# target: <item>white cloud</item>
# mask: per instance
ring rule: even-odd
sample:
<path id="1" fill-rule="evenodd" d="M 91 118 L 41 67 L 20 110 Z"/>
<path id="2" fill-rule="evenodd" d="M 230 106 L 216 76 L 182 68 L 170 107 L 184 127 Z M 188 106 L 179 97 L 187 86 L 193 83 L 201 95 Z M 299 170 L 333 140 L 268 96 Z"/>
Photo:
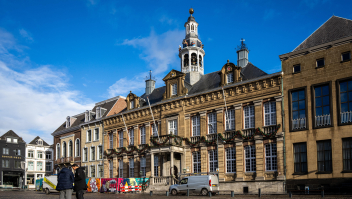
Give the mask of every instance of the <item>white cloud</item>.
<path id="1" fill-rule="evenodd" d="M 126 96 L 127 96 L 130 91 L 131 91 L 136 94 L 144 93 L 145 83 L 145 78 L 147 75 L 147 73 L 141 73 L 131 78 L 127 78 L 127 77 L 122 78 L 117 81 L 112 85 L 108 88 L 109 97 L 114 97 L 119 95 Z"/>
<path id="2" fill-rule="evenodd" d="M 24 38 L 29 42 L 33 42 L 34 41 L 30 34 L 25 30 L 24 29 L 20 29 L 19 32 L 23 38 Z"/>
<path id="3" fill-rule="evenodd" d="M 36 68 L 32 68 L 28 58 L 17 58 L 22 56 L 10 54 L 8 49 L 21 49 L 11 34 L 3 30 L 1 30 L 4 35 L 0 34 L 0 119 L 0 135 L 11 129 L 19 135 L 24 138 L 26 142 L 30 142 L 35 136 L 40 136 L 49 143 L 52 143 L 52 137 L 50 134 L 62 124 L 65 120 L 66 116 L 79 114 L 85 110 L 92 108 L 94 104 L 91 103 L 89 99 L 85 99 L 80 92 L 74 90 L 70 90 L 67 76 L 62 72 L 54 70 L 52 66 L 40 66 Z M 17 70 L 10 66 L 22 63 L 28 69 L 22 70 Z M 16 52 L 21 54 L 20 50 Z"/>

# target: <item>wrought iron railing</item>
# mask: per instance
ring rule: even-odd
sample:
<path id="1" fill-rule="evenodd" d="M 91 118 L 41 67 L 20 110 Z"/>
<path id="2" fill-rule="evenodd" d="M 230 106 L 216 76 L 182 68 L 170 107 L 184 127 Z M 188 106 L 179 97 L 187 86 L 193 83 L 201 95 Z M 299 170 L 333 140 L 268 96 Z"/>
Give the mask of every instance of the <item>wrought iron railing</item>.
<path id="1" fill-rule="evenodd" d="M 331 125 L 331 123 L 330 114 L 326 115 L 315 116 L 315 126 L 318 127 Z"/>
<path id="2" fill-rule="evenodd" d="M 292 129 L 294 130 L 298 129 L 302 129 L 306 128 L 306 118 L 299 118 L 297 119 L 293 119 L 292 122 Z"/>
<path id="3" fill-rule="evenodd" d="M 352 111 L 348 111 L 350 112 L 346 112 L 340 113 L 341 119 L 341 123 L 351 123 L 352 121 Z"/>

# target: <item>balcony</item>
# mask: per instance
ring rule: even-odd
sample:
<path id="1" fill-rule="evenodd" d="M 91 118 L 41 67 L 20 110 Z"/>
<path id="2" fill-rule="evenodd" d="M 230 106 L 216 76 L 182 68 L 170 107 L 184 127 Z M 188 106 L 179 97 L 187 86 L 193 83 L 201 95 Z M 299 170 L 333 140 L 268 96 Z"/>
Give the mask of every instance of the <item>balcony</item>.
<path id="1" fill-rule="evenodd" d="M 225 131 L 224 136 L 225 139 L 229 139 L 233 138 L 236 134 L 236 131 L 234 130 L 230 130 L 232 131 Z"/>
<path id="2" fill-rule="evenodd" d="M 305 129 L 306 127 L 306 118 L 300 118 L 296 119 L 293 119 L 292 122 L 292 130 L 294 130 Z"/>
<path id="3" fill-rule="evenodd" d="M 255 128 L 250 128 L 248 129 L 243 129 L 242 132 L 243 136 L 247 137 L 251 137 L 254 136 L 255 132 Z"/>
<path id="4" fill-rule="evenodd" d="M 266 134 L 271 134 L 275 132 L 276 132 L 276 131 L 278 127 L 277 125 L 271 125 L 269 126 L 264 126 L 263 128 L 263 132 Z"/>
<path id="5" fill-rule="evenodd" d="M 352 123 L 352 111 L 350 111 L 346 112 L 340 113 L 341 119 L 341 123 L 343 124 Z"/>
<path id="6" fill-rule="evenodd" d="M 216 140 L 217 136 L 217 134 L 215 133 L 213 134 L 207 134 L 207 139 L 208 141 L 212 141 Z"/>
<path id="7" fill-rule="evenodd" d="M 54 162 L 57 164 L 61 164 L 73 162 L 73 157 L 63 157 L 58 159 Z"/>
<path id="8" fill-rule="evenodd" d="M 163 136 L 159 136 L 159 138 L 154 136 L 150 138 L 150 146 L 152 147 L 169 146 L 182 146 L 182 138 L 176 135 L 161 135 Z"/>
<path id="9" fill-rule="evenodd" d="M 199 141 L 200 140 L 200 136 L 194 136 L 190 138 L 190 141 L 193 143 L 195 143 Z"/>
<path id="10" fill-rule="evenodd" d="M 326 115 L 315 116 L 315 126 L 318 127 L 327 126 L 331 125 L 331 123 L 330 114 Z"/>

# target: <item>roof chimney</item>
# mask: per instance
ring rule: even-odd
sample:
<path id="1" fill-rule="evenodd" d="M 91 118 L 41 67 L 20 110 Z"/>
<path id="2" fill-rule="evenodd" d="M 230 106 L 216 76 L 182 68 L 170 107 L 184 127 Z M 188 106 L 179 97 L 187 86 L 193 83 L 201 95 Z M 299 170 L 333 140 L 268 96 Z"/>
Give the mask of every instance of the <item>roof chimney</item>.
<path id="1" fill-rule="evenodd" d="M 146 82 L 145 80 L 146 84 L 145 93 L 146 95 L 150 95 L 153 91 L 155 88 L 155 79 L 156 78 L 152 77 L 152 71 L 150 70 L 149 74 L 149 78 L 147 75 L 146 80 Z"/>

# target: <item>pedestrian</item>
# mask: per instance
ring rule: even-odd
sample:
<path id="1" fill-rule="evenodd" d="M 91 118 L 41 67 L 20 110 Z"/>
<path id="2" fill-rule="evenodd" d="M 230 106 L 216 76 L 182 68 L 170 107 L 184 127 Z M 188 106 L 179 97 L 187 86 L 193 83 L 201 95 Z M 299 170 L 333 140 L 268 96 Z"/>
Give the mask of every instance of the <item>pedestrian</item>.
<path id="1" fill-rule="evenodd" d="M 56 190 L 60 192 L 60 199 L 71 199 L 73 190 L 74 176 L 71 170 L 65 167 L 63 167 L 57 176 L 58 182 L 56 188 Z"/>
<path id="2" fill-rule="evenodd" d="M 79 199 L 84 199 L 83 195 L 85 190 L 87 190 L 86 178 L 84 170 L 85 169 L 76 164 L 73 164 L 72 168 L 75 170 L 74 182 L 75 184 L 74 189 L 76 193 L 76 198 Z"/>

